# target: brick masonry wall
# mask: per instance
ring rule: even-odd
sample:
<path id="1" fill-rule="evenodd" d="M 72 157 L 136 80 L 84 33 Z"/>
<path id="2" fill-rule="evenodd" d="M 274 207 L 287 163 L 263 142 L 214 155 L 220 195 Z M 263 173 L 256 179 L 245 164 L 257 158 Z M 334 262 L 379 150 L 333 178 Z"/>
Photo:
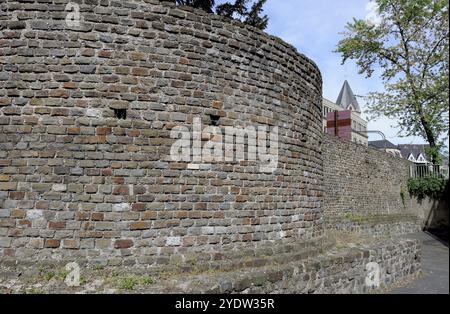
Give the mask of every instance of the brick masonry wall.
<path id="1" fill-rule="evenodd" d="M 433 208 L 433 202 L 428 200 L 420 202 L 416 199 L 409 196 L 407 185 L 409 177 L 410 162 L 378 150 L 348 141 L 343 141 L 331 135 L 324 135 L 322 151 L 323 155 L 323 175 L 324 195 L 323 199 L 324 219 L 328 228 L 332 228 L 376 234 L 400 234 L 420 231 L 426 222 L 430 212 Z"/>
<path id="2" fill-rule="evenodd" d="M 272 293 L 281 294 L 359 294 L 368 293 L 380 288 L 384 288 L 402 279 L 410 278 L 419 274 L 421 270 L 421 248 L 418 240 L 403 240 L 390 243 L 385 243 L 358 249 L 346 250 L 339 252 L 333 252 L 323 256 L 286 263 L 279 266 L 232 272 L 225 274 L 196 276 L 192 278 L 183 278 L 183 281 L 177 280 L 155 286 L 148 290 L 152 293 L 216 293 L 227 294 L 231 293 L 256 294 Z M 372 286 L 367 280 L 371 271 L 367 263 L 376 263 L 379 267 L 379 286 Z"/>
<path id="3" fill-rule="evenodd" d="M 224 294 L 237 293 L 303 293 L 308 294 L 367 293 L 379 288 L 385 288 L 391 284 L 409 280 L 420 274 L 421 268 L 421 248 L 418 240 L 392 240 L 384 238 L 378 242 L 358 247 L 335 249 L 313 257 L 309 257 L 281 254 L 277 254 L 275 263 L 250 267 L 235 267 L 225 272 L 210 269 L 208 272 L 160 277 L 154 277 L 153 283 L 148 285 L 137 284 L 131 291 L 104 279 L 109 275 L 102 270 L 81 268 L 81 275 L 90 283 L 77 287 L 69 287 L 61 280 L 53 280 L 43 283 L 35 278 L 42 278 L 43 274 L 35 267 L 24 268 L 20 269 L 20 281 L 17 275 L 18 269 L 3 269 L 0 263 L 0 274 L 5 279 L 0 283 L 0 287 L 5 286 L 7 290 L 16 293 L 29 292 L 31 287 L 42 293 L 116 293 L 120 292 L 135 293 L 220 293 Z M 138 269 L 134 266 L 126 269 L 121 268 L 122 274 L 125 270 L 127 278 L 138 278 L 152 276 L 148 269 Z M 120 271 L 114 278 L 121 278 Z M 379 269 L 379 276 L 373 272 Z M 49 271 L 59 268 L 53 267 Z"/>
<path id="4" fill-rule="evenodd" d="M 321 119 L 322 82 L 319 70 L 313 62 L 282 41 L 252 28 L 189 8 L 178 9 L 156 1 L 130 1 L 80 0 L 81 27 L 70 27 L 65 22 L 67 0 L 0 1 L 0 259 L 16 261 L 56 259 L 101 261 L 111 265 L 156 264 L 189 253 L 203 252 L 213 258 L 215 252 L 243 247 L 253 250 L 268 245 L 320 239 L 323 233 L 320 201 L 322 192 Z M 254 162 L 239 162 L 202 165 L 199 170 L 188 169 L 188 163 L 172 162 L 169 155 L 171 145 L 170 130 L 177 125 L 190 125 L 196 116 L 208 124 L 209 114 L 219 117 L 219 126 L 279 126 L 279 162 L 277 171 L 270 174 L 261 173 Z M 126 109 L 126 119 L 116 119 L 114 109 Z"/>

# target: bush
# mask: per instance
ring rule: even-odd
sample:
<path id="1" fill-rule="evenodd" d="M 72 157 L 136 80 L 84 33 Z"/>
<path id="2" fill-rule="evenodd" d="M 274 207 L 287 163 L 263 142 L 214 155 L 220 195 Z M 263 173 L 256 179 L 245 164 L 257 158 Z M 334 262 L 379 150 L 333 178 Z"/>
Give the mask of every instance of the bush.
<path id="1" fill-rule="evenodd" d="M 416 178 L 409 179 L 408 184 L 409 193 L 414 196 L 415 196 L 420 200 L 426 198 L 424 197 L 429 197 L 433 199 L 439 199 L 443 196 L 445 189 L 448 180 L 444 178 L 438 177 L 434 177 L 428 176 L 430 177 Z"/>

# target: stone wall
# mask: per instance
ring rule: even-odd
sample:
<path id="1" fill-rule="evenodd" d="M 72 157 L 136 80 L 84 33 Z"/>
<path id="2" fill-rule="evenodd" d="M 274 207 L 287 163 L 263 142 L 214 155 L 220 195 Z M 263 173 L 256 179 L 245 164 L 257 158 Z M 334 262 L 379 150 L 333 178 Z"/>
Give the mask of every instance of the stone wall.
<path id="1" fill-rule="evenodd" d="M 410 197 L 407 186 L 410 170 L 410 162 L 387 153 L 348 141 L 343 141 L 333 136 L 325 135 L 322 150 L 323 155 L 324 179 L 323 178 L 324 192 L 323 201 L 324 219 L 328 228 L 379 234 L 402 234 L 420 231 L 426 224 L 434 207 L 433 201 L 429 200 L 418 201 L 415 197 Z"/>
<path id="2" fill-rule="evenodd" d="M 322 237 L 321 182 L 322 173 L 321 140 L 321 75 L 315 64 L 286 43 L 250 27 L 188 8 L 178 8 L 152 0 L 130 1 L 80 0 L 81 26 L 69 26 L 66 22 L 65 0 L 6 1 L 0 3 L 0 259 L 14 261 L 55 259 L 100 261 L 107 264 L 122 265 L 166 263 L 188 253 L 202 252 L 208 258 L 216 258 L 215 252 L 246 247 L 251 252 L 267 245 L 282 245 L 297 241 L 313 241 Z M 170 130 L 177 125 L 190 125 L 195 117 L 200 117 L 205 125 L 216 119 L 219 126 L 279 126 L 279 165 L 275 173 L 261 173 L 256 162 L 240 161 L 197 165 L 172 161 L 168 153 L 175 140 L 170 137 Z M 116 116 L 119 110 L 126 110 L 126 119 Z"/>
<path id="3" fill-rule="evenodd" d="M 378 292 L 394 283 L 406 282 L 415 278 L 421 272 L 421 248 L 418 240 L 404 240 L 396 241 L 391 239 L 371 237 L 371 243 L 356 247 L 352 245 L 342 248 L 329 250 L 324 254 L 308 257 L 298 251 L 288 254 L 280 252 L 273 256 L 274 260 L 268 263 L 250 266 L 237 266 L 227 271 L 212 268 L 205 272 L 183 273 L 166 273 L 161 277 L 146 270 L 133 267 L 121 267 L 113 276 L 110 269 L 81 267 L 81 274 L 86 282 L 79 287 L 69 287 L 57 276 L 59 268 L 55 266 L 48 268 L 38 268 L 34 265 L 27 267 L 9 269 L 0 264 L 0 289 L 14 293 L 36 292 L 45 293 L 172 293 L 180 294 L 193 293 L 220 293 L 224 294 L 237 293 L 298 293 L 313 294 L 361 293 Z M 126 277 L 136 283 L 132 287 L 121 284 Z M 41 279 L 51 276 L 51 281 Z M 141 282 L 146 279 L 147 285 Z M 149 284 L 149 275 L 152 280 Z"/>
<path id="4" fill-rule="evenodd" d="M 153 293 L 240 293 L 265 294 L 269 293 L 284 294 L 361 294 L 387 287 L 398 281 L 411 278 L 421 272 L 421 249 L 418 240 L 405 240 L 399 242 L 385 243 L 364 248 L 335 252 L 312 259 L 300 260 L 283 264 L 277 267 L 270 267 L 213 275 L 203 275 L 186 278 L 181 281 L 176 280 L 148 289 Z M 373 270 L 369 262 L 377 266 L 380 274 L 371 282 L 367 282 L 367 278 L 372 278 Z M 370 285 L 376 281 L 377 285 Z"/>

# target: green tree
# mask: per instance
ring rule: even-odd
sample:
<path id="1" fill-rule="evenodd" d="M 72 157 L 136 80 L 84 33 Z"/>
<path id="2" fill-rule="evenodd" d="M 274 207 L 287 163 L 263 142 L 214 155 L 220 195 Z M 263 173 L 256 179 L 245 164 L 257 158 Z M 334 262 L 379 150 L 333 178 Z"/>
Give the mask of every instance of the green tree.
<path id="1" fill-rule="evenodd" d="M 381 77 L 384 84 L 384 92 L 371 92 L 368 96 L 369 113 L 373 119 L 382 116 L 397 119 L 403 135 L 410 135 L 421 136 L 429 142 L 431 158 L 436 160 L 443 142 L 439 140 L 442 136 L 448 135 L 449 109 L 449 70 L 448 66 L 449 50 L 449 25 L 448 14 L 449 4 L 447 0 L 375 0 L 378 7 L 378 15 L 377 22 L 359 19 L 355 19 L 347 24 L 347 28 L 338 44 L 337 52 L 341 53 L 344 63 L 349 59 L 355 60 L 361 74 L 365 74 L 369 78 L 377 67 L 381 70 Z"/>
<path id="2" fill-rule="evenodd" d="M 263 11 L 263 7 L 267 0 L 259 0 L 255 1 L 249 9 L 249 7 L 251 0 L 235 0 L 234 3 L 227 2 L 218 6 L 216 11 L 218 15 L 227 16 L 225 17 L 237 19 L 246 24 L 253 26 L 262 30 L 266 29 L 268 24 L 268 20 L 269 20 L 267 15 L 261 15 Z"/>
<path id="3" fill-rule="evenodd" d="M 213 13 L 215 2 L 214 0 L 174 0 L 177 5 L 182 5 L 191 6 L 195 8 L 198 8 L 210 13 Z"/>
<path id="4" fill-rule="evenodd" d="M 236 18 L 240 20 L 241 20 L 245 17 L 247 13 L 247 9 L 246 6 L 249 0 L 235 0 L 234 4 L 227 2 L 223 4 L 217 6 L 216 11 L 217 14 L 223 16 L 230 18 Z"/>
<path id="5" fill-rule="evenodd" d="M 251 25 L 262 30 L 266 29 L 268 25 L 268 16 L 266 15 L 261 16 L 261 15 L 263 11 L 263 7 L 265 3 L 268 0 L 258 0 L 253 4 L 244 21 L 245 24 Z"/>

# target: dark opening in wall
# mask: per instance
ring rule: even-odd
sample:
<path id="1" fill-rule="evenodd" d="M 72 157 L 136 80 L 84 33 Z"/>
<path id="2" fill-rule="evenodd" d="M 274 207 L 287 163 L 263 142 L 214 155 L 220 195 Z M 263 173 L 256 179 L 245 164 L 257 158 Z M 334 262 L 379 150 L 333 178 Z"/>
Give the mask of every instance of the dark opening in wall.
<path id="1" fill-rule="evenodd" d="M 219 124 L 220 117 L 221 116 L 217 115 L 210 114 L 209 116 L 211 121 L 211 125 L 214 126 L 218 126 Z"/>
<path id="2" fill-rule="evenodd" d="M 126 109 L 113 109 L 114 111 L 114 115 L 115 113 L 116 118 L 121 119 L 126 119 Z"/>

